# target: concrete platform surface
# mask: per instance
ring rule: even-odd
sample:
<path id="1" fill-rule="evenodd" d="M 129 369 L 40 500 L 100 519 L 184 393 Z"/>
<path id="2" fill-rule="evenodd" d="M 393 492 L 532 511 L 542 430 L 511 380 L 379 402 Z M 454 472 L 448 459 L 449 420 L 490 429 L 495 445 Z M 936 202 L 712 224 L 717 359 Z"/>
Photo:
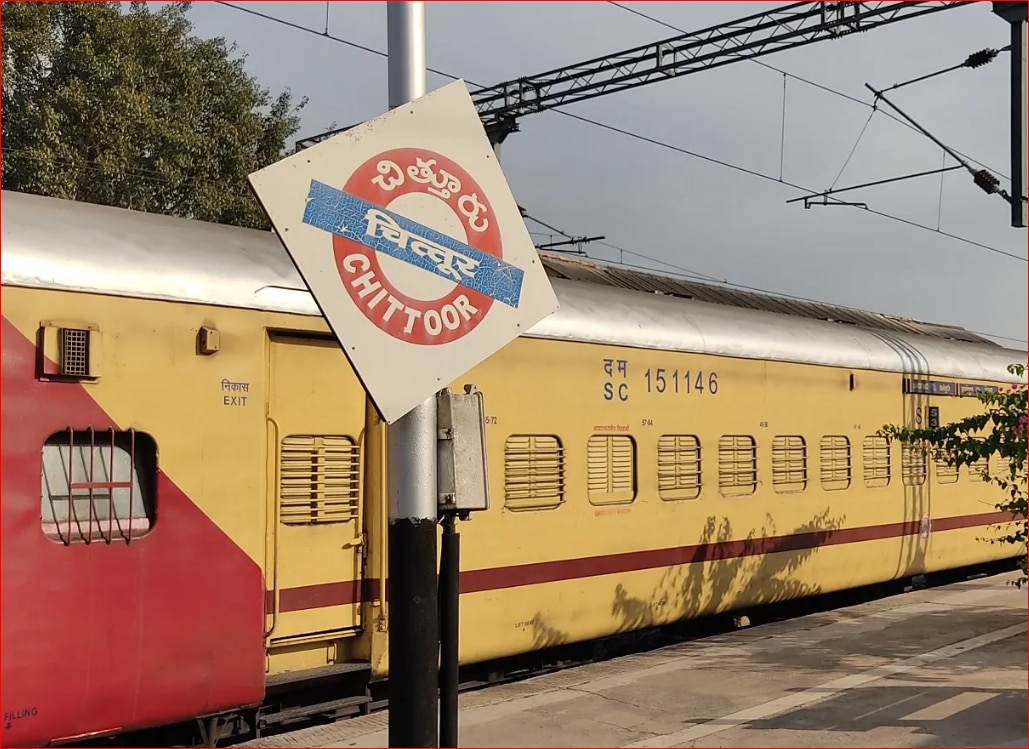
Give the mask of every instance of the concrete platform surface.
<path id="1" fill-rule="evenodd" d="M 912 593 L 677 645 L 461 695 L 460 740 L 461 746 L 524 747 L 1027 747 L 1027 593 L 1010 584 L 1017 576 L 1012 573 Z M 247 742 L 248 747 L 387 747 L 388 712 L 383 712 Z"/>

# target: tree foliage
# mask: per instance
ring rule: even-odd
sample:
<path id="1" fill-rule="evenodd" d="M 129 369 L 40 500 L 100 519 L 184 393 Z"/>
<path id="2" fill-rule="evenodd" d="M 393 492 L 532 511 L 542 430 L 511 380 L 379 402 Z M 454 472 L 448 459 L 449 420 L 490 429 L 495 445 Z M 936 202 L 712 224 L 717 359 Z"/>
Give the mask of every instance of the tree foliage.
<path id="1" fill-rule="evenodd" d="M 3 85 L 2 96 L 3 188 L 76 200 L 264 229 L 269 224 L 246 183 L 246 175 L 280 158 L 286 141 L 299 127 L 299 112 L 307 100 L 295 104 L 288 89 L 274 97 L 244 71 L 244 58 L 234 56 L 236 48 L 222 39 L 195 38 L 188 14 L 190 3 L 172 2 L 153 13 L 144 2 L 133 2 L 125 12 L 118 2 L 2 2 Z"/>
<path id="2" fill-rule="evenodd" d="M 927 451 L 936 460 L 944 461 L 951 466 L 966 466 L 972 471 L 974 464 L 999 458 L 998 474 L 991 474 L 988 468 L 981 472 L 983 481 L 999 487 L 1004 494 L 1004 499 L 996 505 L 999 510 L 1011 514 L 1017 521 L 1014 532 L 990 541 L 1014 544 L 1022 548 L 1020 565 L 1024 576 L 1016 582 L 1021 587 L 1026 581 L 1027 561 L 1025 550 L 1027 539 L 1027 391 L 1025 385 L 1017 385 L 995 392 L 979 392 L 979 398 L 985 407 L 984 412 L 937 428 L 911 429 L 890 425 L 885 426 L 879 433 Z M 1015 376 L 1022 377 L 1027 370 L 1024 364 L 1012 364 L 1007 369 Z"/>

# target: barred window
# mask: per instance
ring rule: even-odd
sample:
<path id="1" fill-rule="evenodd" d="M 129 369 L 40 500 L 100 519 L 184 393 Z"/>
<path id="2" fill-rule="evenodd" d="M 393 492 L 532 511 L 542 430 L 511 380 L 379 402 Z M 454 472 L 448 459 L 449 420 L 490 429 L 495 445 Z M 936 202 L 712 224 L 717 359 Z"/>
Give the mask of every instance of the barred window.
<path id="1" fill-rule="evenodd" d="M 511 435 L 505 443 L 505 507 L 512 510 L 536 510 L 557 508 L 564 500 L 565 486 L 565 457 L 563 445 L 558 437 L 550 435 Z"/>
<path id="2" fill-rule="evenodd" d="M 968 467 L 968 475 L 971 480 L 979 482 L 983 480 L 983 474 L 989 471 L 992 476 L 992 465 L 988 456 L 971 463 Z M 972 438 L 977 439 L 981 440 L 981 438 Z"/>
<path id="3" fill-rule="evenodd" d="M 865 436 L 863 443 L 863 462 L 864 482 L 867 488 L 882 488 L 889 485 L 891 477 L 891 466 L 890 443 L 886 437 L 877 435 Z"/>
<path id="4" fill-rule="evenodd" d="M 806 442 L 802 436 L 792 435 L 781 435 L 774 437 L 772 444 L 772 459 L 773 487 L 776 492 L 783 493 L 794 493 L 804 491 L 807 485 L 808 475 Z"/>
<path id="5" fill-rule="evenodd" d="M 631 437 L 622 435 L 594 435 L 589 438 L 587 448 L 587 470 L 588 498 L 591 503 L 597 505 L 627 503 L 634 501 L 636 493 L 635 476 L 635 443 Z"/>
<path id="6" fill-rule="evenodd" d="M 822 488 L 826 490 L 844 490 L 850 486 L 852 473 L 850 440 L 845 436 L 839 435 L 828 435 L 821 438 L 820 449 L 820 471 Z"/>
<path id="7" fill-rule="evenodd" d="M 924 484 L 926 478 L 927 464 L 925 449 L 905 443 L 902 446 L 902 480 L 904 485 L 911 486 L 916 486 Z"/>
<path id="8" fill-rule="evenodd" d="M 956 464 L 950 465 L 946 457 L 942 456 L 935 456 L 934 463 L 935 471 L 938 483 L 943 484 L 948 484 L 955 483 L 959 477 L 959 466 Z"/>
<path id="9" fill-rule="evenodd" d="M 719 439 L 719 489 L 724 496 L 743 496 L 755 493 L 757 486 L 757 452 L 756 443 L 753 437 L 740 435 L 726 435 Z"/>
<path id="10" fill-rule="evenodd" d="M 51 435 L 42 447 L 41 496 L 41 523 L 44 536 L 62 544 L 123 541 L 127 543 L 146 535 L 151 529 L 156 516 L 157 448 L 152 436 L 141 432 L 87 429 L 78 432 L 69 429 Z"/>
<path id="11" fill-rule="evenodd" d="M 675 500 L 696 499 L 701 493 L 701 449 L 698 437 L 690 435 L 664 435 L 658 439 L 658 481 L 659 497 L 663 500 Z"/>
<path id="12" fill-rule="evenodd" d="M 359 449 L 354 439 L 345 435 L 290 435 L 282 440 L 280 453 L 279 520 L 284 525 L 303 525 L 347 522 L 358 518 L 360 511 L 360 460 Z"/>

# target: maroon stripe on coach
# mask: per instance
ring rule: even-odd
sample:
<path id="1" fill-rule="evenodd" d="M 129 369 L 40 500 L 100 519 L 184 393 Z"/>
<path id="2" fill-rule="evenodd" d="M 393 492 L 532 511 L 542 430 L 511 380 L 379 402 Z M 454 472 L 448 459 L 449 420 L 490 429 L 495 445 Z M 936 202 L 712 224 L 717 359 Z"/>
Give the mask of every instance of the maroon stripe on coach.
<path id="1" fill-rule="evenodd" d="M 814 549 L 821 547 L 888 539 L 919 534 L 920 521 L 904 521 L 893 523 L 720 542 L 714 542 L 640 551 L 463 571 L 461 575 L 461 592 L 465 594 L 566 581 L 709 561 L 726 560 L 776 553 Z M 280 590 L 280 613 L 356 603 L 379 598 L 379 580 L 367 578 L 362 580 L 327 583 Z M 936 532 L 984 526 L 1011 521 L 1014 516 L 1003 511 L 932 519 L 932 531 Z M 266 612 L 273 613 L 274 591 L 266 591 Z"/>

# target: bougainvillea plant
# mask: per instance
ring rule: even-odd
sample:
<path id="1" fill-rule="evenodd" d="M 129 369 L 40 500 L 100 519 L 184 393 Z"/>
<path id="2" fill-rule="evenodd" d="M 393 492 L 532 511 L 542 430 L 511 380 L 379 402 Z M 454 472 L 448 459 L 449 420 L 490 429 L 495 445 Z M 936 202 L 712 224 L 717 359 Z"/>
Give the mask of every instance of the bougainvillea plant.
<path id="1" fill-rule="evenodd" d="M 977 394 L 984 407 L 984 412 L 952 423 L 932 428 L 909 429 L 892 425 L 885 426 L 879 433 L 925 451 L 936 460 L 952 466 L 967 466 L 969 470 L 980 470 L 983 481 L 999 487 L 1005 496 L 996 506 L 1001 512 L 1010 513 L 1016 522 L 1013 531 L 1008 534 L 988 539 L 992 543 L 1010 543 L 1022 548 L 1019 564 L 1023 574 L 1015 583 L 1020 587 L 1026 583 L 1027 498 L 1027 388 L 1024 384 L 1001 388 L 996 392 L 982 391 Z M 1026 374 L 1026 364 L 1012 364 L 1007 368 L 1010 373 L 1020 378 Z M 995 473 L 977 468 L 975 464 L 991 466 Z"/>

